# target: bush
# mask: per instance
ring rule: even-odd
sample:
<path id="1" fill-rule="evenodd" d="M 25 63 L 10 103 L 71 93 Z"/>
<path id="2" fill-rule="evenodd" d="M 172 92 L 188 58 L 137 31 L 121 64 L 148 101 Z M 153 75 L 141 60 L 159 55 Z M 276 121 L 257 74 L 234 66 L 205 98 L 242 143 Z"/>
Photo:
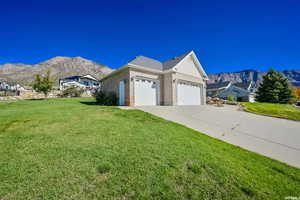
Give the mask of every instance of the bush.
<path id="1" fill-rule="evenodd" d="M 114 106 L 118 105 L 118 98 L 115 92 L 108 92 L 108 93 L 101 91 L 96 91 L 94 94 L 97 104 L 102 105 L 110 106 Z"/>
<path id="2" fill-rule="evenodd" d="M 228 97 L 227 95 L 227 100 L 230 101 L 236 101 L 236 97 L 233 95 L 229 95 Z"/>
<path id="3" fill-rule="evenodd" d="M 61 95 L 63 97 L 81 97 L 82 93 L 83 95 L 84 90 L 80 88 L 75 87 L 72 87 L 68 88 L 64 90 L 63 91 Z"/>

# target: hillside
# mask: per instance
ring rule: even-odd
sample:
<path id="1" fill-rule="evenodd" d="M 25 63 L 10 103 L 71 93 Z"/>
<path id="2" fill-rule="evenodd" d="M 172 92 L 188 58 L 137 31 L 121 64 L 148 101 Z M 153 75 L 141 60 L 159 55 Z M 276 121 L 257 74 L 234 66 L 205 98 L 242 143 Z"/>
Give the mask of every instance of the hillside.
<path id="1" fill-rule="evenodd" d="M 256 70 L 242 70 L 244 71 L 236 72 L 228 72 L 208 75 L 210 80 L 209 79 L 208 83 L 214 83 L 227 81 L 238 82 L 243 82 L 254 81 L 255 83 L 259 83 L 262 79 L 262 77 L 267 73 Z M 284 70 L 286 71 L 282 71 L 282 72 L 290 81 L 292 85 L 300 87 L 300 70 Z"/>
<path id="2" fill-rule="evenodd" d="M 17 82 L 26 85 L 30 85 L 34 79 L 35 74 L 39 73 L 43 74 L 50 70 L 51 72 L 51 77 L 57 82 L 58 79 L 68 76 L 77 75 L 81 75 L 90 74 L 94 76 L 99 79 L 112 71 L 113 70 L 104 65 L 96 63 L 92 61 L 79 57 L 55 57 L 48 60 L 34 65 L 18 64 L 10 64 L 0 65 L 0 81 L 3 80 L 11 82 Z"/>

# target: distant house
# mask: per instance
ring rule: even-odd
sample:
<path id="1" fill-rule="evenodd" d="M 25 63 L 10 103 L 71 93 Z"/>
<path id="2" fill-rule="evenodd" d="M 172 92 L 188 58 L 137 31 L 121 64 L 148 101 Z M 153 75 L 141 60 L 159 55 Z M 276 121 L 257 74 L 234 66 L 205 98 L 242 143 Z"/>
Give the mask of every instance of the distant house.
<path id="1" fill-rule="evenodd" d="M 5 96 L 7 95 L 11 96 L 9 95 L 20 95 L 20 92 L 24 91 L 25 89 L 23 86 L 17 83 L 13 83 L 7 82 L 2 81 L 1 83 L 0 81 L 0 92 L 4 94 Z"/>
<path id="2" fill-rule="evenodd" d="M 0 91 L 22 91 L 26 89 L 21 85 L 17 83 L 4 82 L 0 82 Z"/>
<path id="3" fill-rule="evenodd" d="M 84 89 L 95 89 L 100 87 L 100 83 L 99 82 L 96 78 L 91 75 L 86 75 L 82 76 L 73 76 L 67 77 L 60 79 L 59 80 L 59 86 L 60 90 L 63 90 L 67 88 L 74 87 L 78 87 Z"/>
<path id="4" fill-rule="evenodd" d="M 233 83 L 229 81 L 227 82 L 217 83 L 207 84 L 207 96 L 214 97 L 218 97 L 223 99 L 227 99 L 228 96 L 233 96 L 239 101 L 245 101 L 254 102 L 254 93 L 256 89 L 256 84 L 253 82 L 243 82 Z"/>
<path id="5" fill-rule="evenodd" d="M 221 91 L 226 89 L 230 87 L 232 83 L 231 81 L 227 81 L 225 82 L 215 83 L 207 84 L 206 88 L 207 94 L 207 96 L 215 96 Z"/>

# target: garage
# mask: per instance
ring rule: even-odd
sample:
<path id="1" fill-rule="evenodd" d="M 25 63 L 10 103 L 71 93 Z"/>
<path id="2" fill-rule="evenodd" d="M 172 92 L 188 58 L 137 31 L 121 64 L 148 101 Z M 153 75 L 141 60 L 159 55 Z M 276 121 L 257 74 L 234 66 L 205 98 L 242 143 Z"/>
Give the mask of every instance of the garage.
<path id="1" fill-rule="evenodd" d="M 154 105 L 158 105 L 159 88 L 159 84 L 158 81 L 153 80 L 141 79 L 136 79 L 134 84 L 134 88 L 135 104 L 137 106 Z"/>
<path id="2" fill-rule="evenodd" d="M 181 82 L 180 81 L 177 85 L 177 105 L 200 105 L 201 103 L 201 89 L 199 85 L 195 83 Z"/>

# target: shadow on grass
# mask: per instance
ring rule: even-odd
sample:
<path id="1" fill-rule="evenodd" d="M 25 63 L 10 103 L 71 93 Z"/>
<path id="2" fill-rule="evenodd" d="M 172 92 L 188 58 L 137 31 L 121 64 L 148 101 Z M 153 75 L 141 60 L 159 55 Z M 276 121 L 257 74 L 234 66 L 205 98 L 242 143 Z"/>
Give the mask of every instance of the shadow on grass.
<path id="1" fill-rule="evenodd" d="M 81 105 L 82 104 L 93 106 L 98 106 L 100 105 L 96 103 L 98 102 L 88 102 L 80 101 Z"/>
<path id="2" fill-rule="evenodd" d="M 35 101 L 48 100 L 45 98 L 34 98 L 30 99 L 24 99 L 27 101 Z"/>

